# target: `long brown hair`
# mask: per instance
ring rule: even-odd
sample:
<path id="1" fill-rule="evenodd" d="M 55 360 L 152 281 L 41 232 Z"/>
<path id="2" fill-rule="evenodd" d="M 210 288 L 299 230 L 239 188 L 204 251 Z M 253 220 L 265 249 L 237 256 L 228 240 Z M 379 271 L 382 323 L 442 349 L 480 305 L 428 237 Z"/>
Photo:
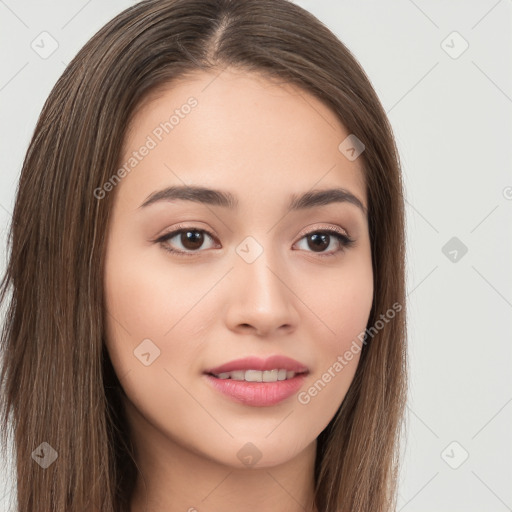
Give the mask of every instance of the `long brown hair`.
<path id="1" fill-rule="evenodd" d="M 294 84 L 325 102 L 350 133 L 362 141 L 374 283 L 374 300 L 367 327 L 373 327 L 394 303 L 401 311 L 364 342 L 356 375 L 338 412 L 319 437 L 315 470 L 316 502 L 319 512 L 385 512 L 395 509 L 399 445 L 406 393 L 406 358 L 404 206 L 399 157 L 389 122 L 367 76 L 349 50 L 313 15 L 287 0 L 146 0 L 123 11 L 96 33 L 71 62 L 54 87 L 41 112 L 23 164 L 9 235 L 9 259 L 0 294 L 2 305 L 11 291 L 2 334 L 2 437 L 4 449 L 12 432 L 19 512 L 82 512 L 96 508 L 102 512 L 127 511 L 137 472 L 120 398 L 121 388 L 105 349 L 103 275 L 106 234 L 114 193 L 99 199 L 94 195 L 117 171 L 127 126 L 138 108 L 159 88 L 196 70 L 219 72 L 228 66 Z M 59 455 L 57 461 L 43 470 L 32 455 L 37 448 L 40 456 L 50 451 L 44 441 Z"/>

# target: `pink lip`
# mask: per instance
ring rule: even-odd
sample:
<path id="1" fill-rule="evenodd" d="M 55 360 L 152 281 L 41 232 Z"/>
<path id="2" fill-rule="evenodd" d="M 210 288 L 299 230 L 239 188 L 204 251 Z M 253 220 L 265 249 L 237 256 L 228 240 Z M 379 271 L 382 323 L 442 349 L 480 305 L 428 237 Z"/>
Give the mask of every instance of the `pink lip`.
<path id="1" fill-rule="evenodd" d="M 305 378 L 309 371 L 307 367 L 295 360 L 281 355 L 276 355 L 264 359 L 253 357 L 249 357 L 232 361 L 217 367 L 205 371 L 205 377 L 213 388 L 237 402 L 247 405 L 258 407 L 262 407 L 275 405 L 296 393 L 302 385 Z M 261 371 L 277 369 L 284 369 L 288 371 L 293 371 L 297 374 L 293 378 L 274 382 L 250 382 L 227 379 L 220 379 L 214 376 L 221 373 L 251 369 Z"/>
<path id="2" fill-rule="evenodd" d="M 210 374 L 217 374 L 227 372 L 252 369 L 261 371 L 277 369 L 284 369 L 298 373 L 308 372 L 308 368 L 297 361 L 285 356 L 275 355 L 264 359 L 253 357 L 248 357 L 236 360 L 234 360 L 220 366 L 206 370 L 205 373 Z"/>
<path id="3" fill-rule="evenodd" d="M 258 407 L 262 407 L 275 405 L 296 393 L 300 388 L 307 374 L 303 373 L 296 375 L 290 379 L 274 382 L 252 382 L 240 381 L 229 379 L 219 379 L 212 375 L 205 375 L 206 378 L 215 389 L 235 401 L 247 405 Z"/>

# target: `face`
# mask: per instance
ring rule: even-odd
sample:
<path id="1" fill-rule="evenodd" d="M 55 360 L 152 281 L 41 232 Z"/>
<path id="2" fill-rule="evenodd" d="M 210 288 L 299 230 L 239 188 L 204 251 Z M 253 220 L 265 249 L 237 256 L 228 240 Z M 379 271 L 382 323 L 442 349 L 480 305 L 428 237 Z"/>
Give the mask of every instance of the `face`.
<path id="1" fill-rule="evenodd" d="M 358 365 L 359 352 L 351 348 L 367 324 L 372 304 L 373 281 L 362 158 L 349 160 L 337 147 L 350 135 L 327 106 L 301 89 L 240 71 L 226 70 L 218 76 L 200 72 L 173 84 L 138 111 L 126 137 L 117 185 L 104 185 L 105 193 L 116 193 L 109 227 L 105 269 L 106 343 L 113 365 L 126 394 L 127 413 L 134 432 L 140 441 L 182 450 L 235 468 L 257 462 L 259 468 L 287 462 L 314 445 L 317 437 L 333 417 L 345 396 Z M 315 201 L 316 192 L 334 191 Z"/>

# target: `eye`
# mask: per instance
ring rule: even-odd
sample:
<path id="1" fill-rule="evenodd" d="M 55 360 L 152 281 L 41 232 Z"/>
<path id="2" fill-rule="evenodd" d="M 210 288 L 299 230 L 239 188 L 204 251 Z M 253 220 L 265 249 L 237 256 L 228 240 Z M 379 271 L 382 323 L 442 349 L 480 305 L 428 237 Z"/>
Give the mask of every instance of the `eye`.
<path id="1" fill-rule="evenodd" d="M 303 236 L 300 241 L 305 240 L 307 249 L 311 247 L 312 251 L 307 251 L 318 253 L 321 257 L 330 256 L 334 256 L 349 247 L 353 245 L 355 241 L 342 231 L 335 228 L 329 228 L 312 231 Z M 339 248 L 326 252 L 325 249 L 332 245 Z"/>
<path id="2" fill-rule="evenodd" d="M 213 239 L 213 235 L 204 229 L 198 229 L 194 227 L 186 227 L 178 226 L 178 228 L 167 234 L 159 238 L 156 242 L 161 244 L 164 249 L 174 254 L 188 256 L 193 256 L 203 245 L 206 237 Z M 175 244 L 182 245 L 177 249 L 173 248 L 171 242 L 174 238 L 176 240 Z"/>
<path id="3" fill-rule="evenodd" d="M 156 240 L 165 250 L 179 256 L 193 256 L 201 251 L 199 249 L 204 248 L 205 236 L 213 241 L 215 237 L 211 233 L 206 230 L 193 227 L 187 227 L 179 226 L 174 230 Z M 332 228 L 311 231 L 305 234 L 299 241 L 305 240 L 306 244 L 306 251 L 316 253 L 323 257 L 328 256 L 334 256 L 352 245 L 356 242 L 340 229 Z M 334 250 L 326 251 L 331 245 L 335 246 Z M 181 247 L 173 248 L 175 244 L 181 245 Z M 173 239 L 177 239 L 174 243 L 170 243 Z"/>

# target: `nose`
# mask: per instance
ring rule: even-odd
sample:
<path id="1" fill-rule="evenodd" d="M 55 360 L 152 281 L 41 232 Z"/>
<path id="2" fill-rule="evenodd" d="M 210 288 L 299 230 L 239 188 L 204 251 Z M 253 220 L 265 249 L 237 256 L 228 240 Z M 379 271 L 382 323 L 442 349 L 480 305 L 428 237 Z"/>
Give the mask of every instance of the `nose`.
<path id="1" fill-rule="evenodd" d="M 270 258 L 270 251 L 265 250 L 255 261 L 249 263 L 237 255 L 234 269 L 231 273 L 231 290 L 226 319 L 229 328 L 234 331 L 243 332 L 250 332 L 261 337 L 279 335 L 293 331 L 298 324 L 299 314 L 297 310 L 298 297 L 294 294 L 292 279 L 290 273 L 283 262 L 277 262 L 275 258 Z"/>

